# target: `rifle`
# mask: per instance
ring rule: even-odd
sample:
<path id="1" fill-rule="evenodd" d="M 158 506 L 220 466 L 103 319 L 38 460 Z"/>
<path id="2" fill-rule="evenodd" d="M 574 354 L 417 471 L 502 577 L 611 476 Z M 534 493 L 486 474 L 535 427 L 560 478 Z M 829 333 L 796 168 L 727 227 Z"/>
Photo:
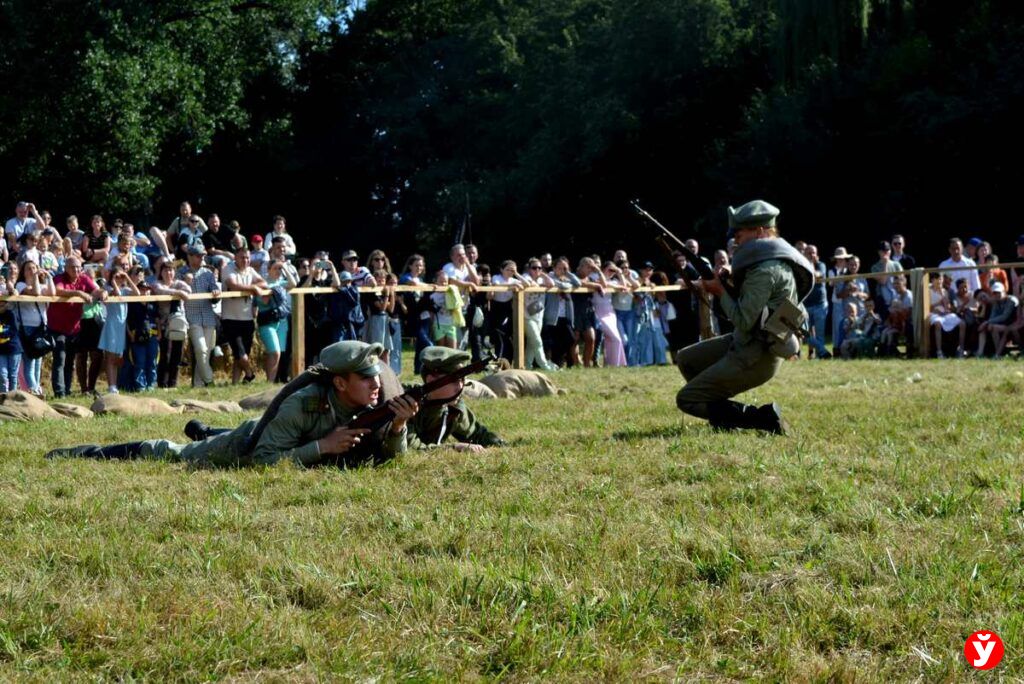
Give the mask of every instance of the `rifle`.
<path id="1" fill-rule="evenodd" d="M 248 437 L 244 447 L 246 454 L 254 451 L 264 430 L 277 414 L 282 403 L 291 395 L 312 384 L 329 384 L 334 375 L 323 365 L 317 364 L 308 368 L 297 376 L 280 390 Z M 495 357 L 488 357 L 469 365 L 451 374 L 444 376 L 422 386 L 411 389 L 400 396 L 411 396 L 419 402 L 426 394 L 474 373 L 482 371 Z M 394 414 L 385 403 L 370 409 L 352 419 L 345 427 L 352 428 L 365 428 L 376 430 L 390 422 Z"/>
<path id="2" fill-rule="evenodd" d="M 670 255 L 675 251 L 681 252 L 695 269 L 702 280 L 710 281 L 716 278 L 715 272 L 711 266 L 691 250 L 675 235 L 649 213 L 641 207 L 638 200 L 634 200 L 629 203 L 640 215 L 655 225 L 662 233 L 655 239 Z M 735 298 L 735 294 L 731 282 L 723 277 L 721 280 L 727 292 Z M 675 250 L 668 244 L 667 238 L 671 238 L 676 244 Z"/>
<path id="3" fill-rule="evenodd" d="M 453 372 L 419 386 L 411 388 L 397 398 L 410 397 L 420 403 L 427 395 L 436 390 L 458 381 L 472 374 L 483 371 L 495 357 L 489 356 Z M 393 420 L 394 414 L 390 407 L 390 402 L 385 402 L 367 410 L 354 418 L 343 427 L 353 429 L 362 428 L 374 431 L 379 429 Z"/>

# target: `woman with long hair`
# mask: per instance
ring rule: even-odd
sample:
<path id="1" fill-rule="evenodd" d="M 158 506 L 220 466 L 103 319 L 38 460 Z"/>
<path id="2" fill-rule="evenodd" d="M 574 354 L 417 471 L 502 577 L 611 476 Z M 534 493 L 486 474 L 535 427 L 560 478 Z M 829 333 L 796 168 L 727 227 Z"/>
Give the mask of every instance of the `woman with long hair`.
<path id="1" fill-rule="evenodd" d="M 15 288 L 19 295 L 46 296 L 54 296 L 56 291 L 52 276 L 32 261 L 26 261 L 21 268 Z M 17 314 L 18 322 L 23 340 L 30 340 L 46 327 L 47 322 L 46 313 L 48 303 L 18 303 Z M 22 367 L 25 383 L 33 395 L 42 396 L 41 377 L 42 357 L 30 358 L 27 353 Z"/>
<path id="2" fill-rule="evenodd" d="M 425 291 L 412 291 L 404 293 L 407 329 L 415 336 L 414 357 L 414 370 L 417 375 L 422 371 L 419 356 L 422 349 L 432 345 L 431 332 L 431 309 L 430 298 Z M 425 272 L 425 258 L 419 254 L 413 254 L 408 258 L 398 281 L 398 285 L 422 285 Z"/>

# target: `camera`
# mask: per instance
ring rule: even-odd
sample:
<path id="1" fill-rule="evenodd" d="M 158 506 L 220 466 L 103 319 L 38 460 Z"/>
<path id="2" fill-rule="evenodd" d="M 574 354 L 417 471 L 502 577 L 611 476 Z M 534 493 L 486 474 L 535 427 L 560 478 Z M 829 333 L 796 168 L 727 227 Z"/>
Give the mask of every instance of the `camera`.
<path id="1" fill-rule="evenodd" d="M 320 260 L 315 263 L 317 267 L 322 270 L 326 270 L 330 268 L 330 263 L 326 260 Z"/>

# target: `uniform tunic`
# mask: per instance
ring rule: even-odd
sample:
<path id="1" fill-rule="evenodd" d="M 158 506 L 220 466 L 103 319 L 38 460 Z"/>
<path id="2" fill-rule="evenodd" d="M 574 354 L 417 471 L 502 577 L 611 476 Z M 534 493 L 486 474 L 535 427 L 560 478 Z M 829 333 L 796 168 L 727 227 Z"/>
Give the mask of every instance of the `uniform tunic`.
<path id="1" fill-rule="evenodd" d="M 462 398 L 452 405 L 421 403 L 420 410 L 409 422 L 408 447 L 412 449 L 428 449 L 439 445 L 450 436 L 459 442 L 489 446 L 495 446 L 503 444 L 501 439 L 481 424 Z"/>
<path id="2" fill-rule="evenodd" d="M 298 391 L 283 402 L 276 416 L 268 423 L 252 453 L 246 453 L 245 446 L 258 420 L 247 420 L 231 432 L 183 445 L 164 440 L 150 440 L 143 443 L 141 456 L 184 461 L 198 465 L 225 466 L 262 464 L 269 465 L 285 459 L 306 466 L 339 460 L 349 462 L 373 457 L 379 460 L 387 460 L 407 451 L 406 430 L 392 435 L 389 424 L 371 435 L 367 435 L 356 448 L 339 456 L 321 455 L 316 442 L 336 428 L 346 424 L 360 411 L 342 405 L 331 388 L 321 384 L 313 384 Z"/>
<path id="3" fill-rule="evenodd" d="M 737 299 L 726 293 L 721 296 L 722 308 L 735 327 L 734 332 L 686 347 L 678 353 L 676 362 L 688 383 L 677 393 L 677 404 L 681 410 L 702 418 L 708 418 L 707 404 L 727 399 L 766 382 L 776 374 L 782 360 L 769 351 L 769 345 L 760 332 L 761 320 L 764 309 L 775 310 L 785 299 L 796 305 L 800 300 L 796 280 L 791 266 L 782 260 L 771 259 L 757 263 L 746 270 Z"/>

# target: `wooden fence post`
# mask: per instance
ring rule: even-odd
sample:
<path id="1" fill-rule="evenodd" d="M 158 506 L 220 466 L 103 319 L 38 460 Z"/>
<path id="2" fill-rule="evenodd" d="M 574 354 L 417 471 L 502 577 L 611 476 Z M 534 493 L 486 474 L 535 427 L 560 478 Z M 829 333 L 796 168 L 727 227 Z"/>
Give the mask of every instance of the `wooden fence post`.
<path id="1" fill-rule="evenodd" d="M 305 355 L 305 330 L 304 293 L 292 293 L 291 338 L 291 362 L 290 374 L 293 379 L 306 369 Z"/>
<path id="2" fill-rule="evenodd" d="M 931 339 L 928 321 L 930 312 L 930 293 L 929 276 L 925 274 L 923 268 L 916 268 L 911 270 L 911 290 L 913 298 L 913 307 L 912 320 L 915 346 L 917 357 L 928 359 Z"/>
<path id="3" fill-rule="evenodd" d="M 513 367 L 517 369 L 525 369 L 525 303 L 526 293 L 520 289 L 513 292 L 512 307 L 512 323 Z"/>

